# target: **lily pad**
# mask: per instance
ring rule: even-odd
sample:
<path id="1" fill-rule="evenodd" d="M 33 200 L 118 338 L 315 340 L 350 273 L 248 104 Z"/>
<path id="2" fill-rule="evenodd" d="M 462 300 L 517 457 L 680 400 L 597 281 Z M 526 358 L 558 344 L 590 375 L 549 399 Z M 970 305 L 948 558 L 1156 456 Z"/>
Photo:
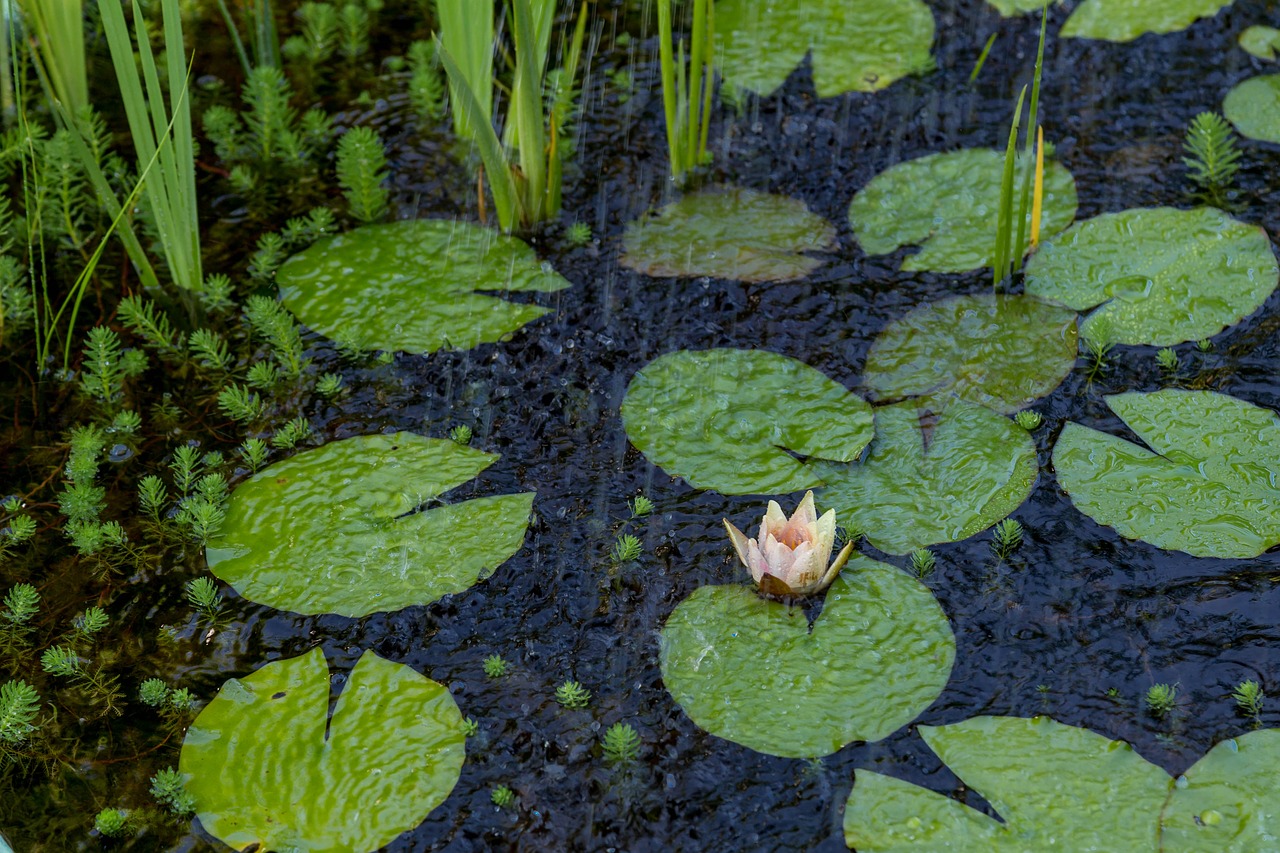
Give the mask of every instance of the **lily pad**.
<path id="1" fill-rule="evenodd" d="M 1276 52 L 1280 45 L 1280 30 L 1269 26 L 1255 25 L 1247 28 L 1239 35 L 1238 41 L 1242 49 L 1256 57 L 1268 61 L 1274 61 L 1277 56 Z"/>
<path id="2" fill-rule="evenodd" d="M 378 850 L 421 822 L 445 800 L 459 778 L 465 755 L 463 719 L 446 688 L 408 668 L 366 652 L 354 668 L 329 719 L 330 677 L 322 652 L 317 648 L 304 655 L 267 664 L 245 678 L 229 680 L 189 727 L 179 761 L 203 829 L 239 851 L 257 842 L 259 849 L 346 853 Z"/>
<path id="3" fill-rule="evenodd" d="M 1280 75 L 1263 75 L 1242 81 L 1228 92 L 1223 103 L 1223 114 L 1235 127 L 1240 134 L 1251 139 L 1280 144 Z"/>
<path id="4" fill-rule="evenodd" d="M 1004 158 L 1004 154 L 987 148 L 934 154 L 895 165 L 881 173 L 856 194 L 849 208 L 849 220 L 863 251 L 871 255 L 889 254 L 902 246 L 920 245 L 920 251 L 905 258 L 902 269 L 944 272 L 964 272 L 991 266 Z M 1071 224 L 1078 206 L 1074 180 L 1069 171 L 1055 161 L 1046 161 L 1041 232 L 1046 238 Z"/>
<path id="5" fill-rule="evenodd" d="M 1015 412 L 1055 389 L 1074 366 L 1078 351 L 1075 313 L 1030 297 L 980 295 L 952 297 L 917 307 L 885 328 L 870 348 L 863 379 L 878 399 L 953 393 L 960 398 L 1003 412 Z"/>
<path id="6" fill-rule="evenodd" d="M 922 402 L 910 401 L 875 409 L 875 437 L 863 462 L 844 466 L 821 464 L 816 466 L 828 485 L 818 496 L 820 503 L 836 510 L 837 517 L 846 529 L 861 531 L 875 547 L 889 554 L 905 554 L 925 546 L 968 538 L 1006 517 L 1027 499 L 1038 472 L 1036 449 L 1028 433 L 1007 418 L 983 406 L 954 399 L 937 414 L 922 411 Z"/>
<path id="7" fill-rule="evenodd" d="M 305 324 L 330 338 L 344 340 L 362 349 L 427 353 L 442 349 L 460 350 L 503 339 L 550 310 L 536 305 L 516 303 L 485 293 L 550 292 L 569 287 L 569 283 L 540 262 L 533 250 L 521 240 L 470 224 L 451 220 L 411 220 L 363 227 L 318 242 L 286 261 L 276 275 L 284 304 Z"/>
<path id="8" fill-rule="evenodd" d="M 1276 769 L 1280 764 L 1280 731 L 1272 729 L 1252 732 L 1216 745 L 1177 780 L 1162 814 L 1161 850 L 1185 853 L 1217 853 L 1228 850 L 1261 851 L 1274 848 L 1276 843 L 1275 829 L 1280 821 L 1280 800 L 1275 783 Z"/>
<path id="9" fill-rule="evenodd" d="M 1052 453 L 1059 483 L 1080 511 L 1127 537 L 1202 557 L 1253 558 L 1280 542 L 1280 420 L 1274 412 L 1219 393 L 1168 389 L 1151 393 L 1127 393 L 1106 398 L 1109 406 L 1152 450 L 1072 422 L 1065 426 Z"/>
<path id="10" fill-rule="evenodd" d="M 1026 265 L 1026 293 L 1082 311 L 1097 307 L 1082 323 L 1080 332 L 1085 338 L 1103 343 L 1170 345 L 1210 337 L 1258 309 L 1280 282 L 1280 271 L 1264 229 L 1237 221 L 1219 210 L 1205 207 L 1192 210 L 1150 208 L 1103 214 L 1078 224 L 1045 243 Z"/>
<path id="11" fill-rule="evenodd" d="M 634 376 L 620 410 L 628 438 L 653 463 L 694 486 L 730 494 L 781 494 L 812 488 L 822 480 L 796 456 L 841 461 L 856 459 L 873 435 L 870 405 L 804 362 L 760 350 L 714 349 L 669 353 L 649 363 Z"/>
<path id="12" fill-rule="evenodd" d="M 476 477 L 499 457 L 448 441 L 400 433 L 352 438 L 331 443 L 270 466 L 238 486 L 230 498 L 226 521 L 206 549 L 209 569 L 251 601 L 304 614 L 333 613 L 354 617 L 427 603 L 464 590 L 490 574 L 522 545 L 535 493 L 487 497 L 415 511 L 442 494 Z"/>
<path id="13" fill-rule="evenodd" d="M 986 0 L 992 5 L 1005 17 L 1011 17 L 1032 12 L 1039 12 L 1045 6 L 1045 0 Z M 1062 0 L 1049 0 L 1050 5 L 1061 4 Z"/>
<path id="14" fill-rule="evenodd" d="M 1084 0 L 1075 10 L 1062 27 L 1061 36 L 1096 39 L 1118 42 L 1131 41 L 1146 33 L 1160 34 L 1183 30 L 1201 18 L 1212 17 L 1225 7 L 1231 5 L 1234 0 Z"/>
<path id="15" fill-rule="evenodd" d="M 823 218 L 812 213 L 799 200 L 736 188 L 717 188 L 690 195 L 627 227 L 621 264 L 653 277 L 689 277 L 704 276 L 753 282 L 783 281 L 805 277 L 823 261 L 803 253 L 829 250 L 835 246 L 835 228 Z"/>
<path id="16" fill-rule="evenodd" d="M 706 731 L 763 753 L 789 757 L 827 756 L 853 740 L 879 741 L 912 720 L 935 700 L 947 683 L 955 655 L 954 637 L 943 612 L 927 588 L 901 570 L 855 554 L 827 592 L 822 611 L 811 627 L 804 609 L 761 598 L 754 586 L 730 585 L 701 587 L 672 612 L 660 636 L 660 660 L 667 689 L 690 717 Z"/>
<path id="17" fill-rule="evenodd" d="M 926 743 L 963 781 L 991 804 L 1002 823 L 950 798 L 881 774 L 859 769 L 844 813 L 845 842 L 860 852 L 946 850 L 961 853 L 1024 853 L 1047 850 L 1106 853 L 1156 851 L 1159 815 L 1173 781 L 1165 771 L 1136 754 L 1127 744 L 1045 718 L 979 717 L 953 725 L 918 728 Z"/>
<path id="18" fill-rule="evenodd" d="M 883 88 L 904 76 L 933 69 L 930 51 L 934 34 L 934 20 L 928 7 L 920 0 L 810 0 L 804 3 L 761 3 L 756 0 L 718 0 L 715 7 L 716 51 L 724 80 L 767 96 L 779 87 L 811 50 L 815 88 L 819 97 L 829 97 L 852 91 L 870 92 Z"/>

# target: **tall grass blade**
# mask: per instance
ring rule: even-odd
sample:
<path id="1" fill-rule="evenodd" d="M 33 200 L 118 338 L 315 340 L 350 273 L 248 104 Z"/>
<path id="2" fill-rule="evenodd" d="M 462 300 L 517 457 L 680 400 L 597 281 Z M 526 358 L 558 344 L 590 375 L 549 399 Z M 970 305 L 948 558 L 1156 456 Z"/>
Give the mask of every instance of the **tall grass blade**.
<path id="1" fill-rule="evenodd" d="M 993 32 L 989 37 L 974 66 L 969 77 L 969 83 L 972 84 L 976 81 L 984 65 L 997 38 L 998 32 Z"/>
<path id="2" fill-rule="evenodd" d="M 1023 106 L 1028 88 L 1024 85 L 1019 96 L 1010 130 L 1005 154 L 1002 179 L 996 243 L 993 266 L 993 289 L 998 290 L 1000 284 L 1009 273 L 1011 233 L 1012 229 L 1014 176 L 1017 156 L 1017 140 Z"/>
<path id="3" fill-rule="evenodd" d="M 51 88 L 50 95 L 62 102 L 73 116 L 89 107 L 85 56 L 83 9 L 81 0 L 20 0 L 21 9 L 36 38 Z"/>
<path id="4" fill-rule="evenodd" d="M 1036 61 L 1034 69 L 1028 120 L 1023 148 L 1025 161 L 1017 224 L 1017 237 L 1015 253 L 1011 259 L 1015 268 L 1020 268 L 1026 249 L 1027 222 L 1026 215 L 1032 180 L 1032 165 L 1033 135 L 1038 125 L 1038 109 L 1047 26 L 1047 0 L 1043 7 Z"/>
<path id="5" fill-rule="evenodd" d="M 679 94 L 683 94 L 683 87 L 678 91 L 676 87 L 675 60 L 672 39 L 673 32 L 671 14 L 671 0 L 657 0 L 657 10 L 659 30 L 659 49 L 665 123 L 672 177 L 683 174 L 683 168 L 680 156 L 680 134 L 677 122 Z"/>
<path id="6" fill-rule="evenodd" d="M 1037 132 L 1035 179 L 1033 195 L 1032 212 L 1030 227 L 1030 247 L 1033 251 L 1038 244 L 1040 235 L 1043 201 L 1044 157 L 1044 142 L 1043 127 L 1039 126 Z"/>
<path id="7" fill-rule="evenodd" d="M 437 37 L 441 45 L 451 56 L 457 73 L 449 73 L 450 92 L 455 134 L 460 138 L 477 140 L 478 124 L 491 128 L 493 101 L 493 55 L 495 32 L 493 16 L 493 0 L 436 0 L 436 11 L 440 27 Z M 461 104 L 461 89 L 469 90 L 475 110 Z"/>
<path id="8" fill-rule="evenodd" d="M 534 22 L 532 4 L 529 0 L 516 0 L 512 4 L 515 51 L 515 73 L 512 105 L 520 165 L 526 184 L 525 201 L 526 222 L 542 222 L 547 205 L 546 192 L 546 139 L 543 119 L 541 86 L 542 70 L 538 68 L 540 41 Z M 541 58 L 545 61 L 544 47 Z"/>

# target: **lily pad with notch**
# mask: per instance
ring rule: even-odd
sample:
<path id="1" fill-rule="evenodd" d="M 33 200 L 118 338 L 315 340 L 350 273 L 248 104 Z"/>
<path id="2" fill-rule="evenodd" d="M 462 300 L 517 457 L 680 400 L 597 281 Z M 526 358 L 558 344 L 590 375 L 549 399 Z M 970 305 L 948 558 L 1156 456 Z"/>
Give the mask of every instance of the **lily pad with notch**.
<path id="1" fill-rule="evenodd" d="M 549 311 L 545 306 L 507 301 L 499 295 L 520 292 L 553 292 L 568 287 L 570 283 L 542 263 L 524 241 L 471 224 L 452 220 L 409 220 L 362 227 L 318 242 L 287 260 L 276 274 L 284 304 L 305 324 L 330 338 L 348 341 L 361 349 L 428 353 L 443 349 L 462 350 L 503 339 Z"/>
<path id="2" fill-rule="evenodd" d="M 967 272 L 992 265 L 994 224 L 999 206 L 1004 154 L 991 149 L 967 149 L 933 154 L 898 164 L 879 174 L 855 195 L 849 209 L 849 221 L 863 250 L 870 255 L 890 254 L 902 246 L 919 245 L 921 250 L 904 258 L 902 269 L 942 272 Z M 1045 164 L 1041 234 L 1048 236 L 1072 224 L 1078 204 L 1074 179 L 1066 168 L 1051 160 Z"/>
<path id="3" fill-rule="evenodd" d="M 1107 404 L 1151 449 L 1075 423 L 1066 424 L 1054 448 L 1053 461 L 1059 483 L 1080 511 L 1126 537 L 1202 557 L 1255 558 L 1280 542 L 1280 488 L 1276 481 L 1280 466 L 1280 417 L 1271 411 L 1216 392 L 1169 389 L 1150 393 L 1134 392 L 1107 397 Z"/>
<path id="4" fill-rule="evenodd" d="M 928 545 L 965 539 L 1004 519 L 1027 499 L 1039 471 L 1035 446 L 1027 431 L 989 408 L 955 399 L 946 402 L 921 399 L 879 407 L 875 411 L 875 438 L 862 462 L 846 465 L 815 463 L 819 476 L 828 484 L 818 495 L 821 504 L 833 508 L 845 528 L 862 532 L 871 544 L 885 553 L 902 555 Z"/>
<path id="5" fill-rule="evenodd" d="M 629 225 L 624 236 L 624 252 L 619 263 L 653 277 L 692 277 L 703 276 L 752 282 L 784 281 L 805 277 L 823 261 L 805 253 L 831 250 L 835 244 L 835 229 L 829 222 L 808 210 L 803 203 L 793 198 L 722 186 L 689 195 Z"/>
<path id="6" fill-rule="evenodd" d="M 632 380 L 620 410 L 629 440 L 653 463 L 697 487 L 729 494 L 781 494 L 807 489 L 822 483 L 815 470 L 803 461 L 812 458 L 841 461 L 855 460 L 873 436 L 871 407 L 844 387 L 801 361 L 766 351 L 722 348 L 702 351 L 680 351 L 663 355 L 642 368 Z"/>
<path id="7" fill-rule="evenodd" d="M 1275 61 L 1277 57 L 1277 49 L 1280 49 L 1280 30 L 1269 26 L 1255 25 L 1247 28 L 1238 35 L 1238 42 L 1242 49 L 1257 58 L 1267 61 Z"/>
<path id="8" fill-rule="evenodd" d="M 887 326 L 873 343 L 864 368 L 864 381 L 875 397 L 882 399 L 950 394 L 1004 413 L 1014 412 L 1054 390 L 1075 364 L 1078 348 L 1075 312 L 1026 296 L 979 295 L 953 297 L 921 305 Z"/>
<path id="9" fill-rule="evenodd" d="M 203 829 L 235 849 L 302 850 L 320 853 L 372 853 L 419 824 L 446 799 L 458 781 L 466 753 L 462 716 L 446 688 L 406 667 L 365 651 L 348 678 L 330 718 L 330 674 L 321 649 L 315 648 L 302 656 L 268 663 L 242 679 L 229 679 L 187 730 L 179 762 Z"/>
<path id="10" fill-rule="evenodd" d="M 1232 124 L 1240 134 L 1248 138 L 1271 143 L 1280 143 L 1280 73 L 1249 78 L 1235 85 L 1226 95 L 1223 102 L 1223 114 Z"/>
<path id="11" fill-rule="evenodd" d="M 1211 337 L 1259 308 L 1280 282 L 1280 272 L 1267 235 L 1261 227 L 1243 223 L 1212 207 L 1183 210 L 1167 208 L 1134 209 L 1101 215 L 1077 224 L 1044 244 L 1026 265 L 1026 293 L 1081 311 L 1093 310 L 1081 324 L 1081 336 L 1101 343 L 1168 345 Z"/>
<path id="12" fill-rule="evenodd" d="M 874 92 L 905 76 L 931 70 L 934 66 L 930 53 L 935 27 L 932 13 L 922 0 L 813 0 L 803 3 L 760 3 L 755 0 L 718 0 L 715 7 L 716 54 L 725 82 L 766 95 L 773 93 L 810 52 L 812 56 L 814 86 L 819 97 L 829 97 L 852 91 Z"/>
<path id="13" fill-rule="evenodd" d="M 820 614 L 810 626 L 805 609 L 762 598 L 751 585 L 706 586 L 696 590 L 673 611 L 661 632 L 660 659 L 666 688 L 697 725 L 708 732 L 767 754 L 790 757 L 828 756 L 854 740 L 879 741 L 910 722 L 938 697 L 948 681 L 955 654 L 955 641 L 945 615 L 928 589 L 899 569 L 855 554 L 829 589 Z"/>
<path id="14" fill-rule="evenodd" d="M 1179 31 L 1185 29 L 1200 19 L 1214 16 L 1223 8 L 1232 4 L 1233 0 L 1128 0 L 1084 0 L 1074 10 L 1063 26 L 1060 34 L 1064 38 L 1076 37 L 1127 43 L 1147 33 L 1161 34 Z"/>
<path id="15" fill-rule="evenodd" d="M 491 573 L 521 547 L 530 516 L 534 492 L 479 498 L 418 511 L 438 496 L 473 479 L 499 457 L 445 440 L 400 433 L 342 439 L 267 467 L 238 486 L 231 496 L 226 520 L 207 548 L 208 569 L 250 600 L 285 610 L 308 614 L 331 613 L 356 617 L 430 602 L 464 590 Z"/>

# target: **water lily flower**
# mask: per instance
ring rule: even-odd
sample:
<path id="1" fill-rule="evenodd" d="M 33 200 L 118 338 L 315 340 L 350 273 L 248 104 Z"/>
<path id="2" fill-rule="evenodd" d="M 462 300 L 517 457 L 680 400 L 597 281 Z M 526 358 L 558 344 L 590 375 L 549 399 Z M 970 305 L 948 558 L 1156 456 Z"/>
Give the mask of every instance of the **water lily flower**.
<path id="1" fill-rule="evenodd" d="M 757 539 L 750 539 L 725 518 L 724 524 L 739 559 L 749 570 L 762 592 L 775 596 L 798 596 L 814 594 L 828 588 L 850 556 L 854 543 L 849 541 L 828 568 L 834 543 L 836 522 L 834 510 L 828 510 L 821 518 L 817 517 L 812 491 L 808 491 L 789 520 L 776 501 L 770 501 Z"/>

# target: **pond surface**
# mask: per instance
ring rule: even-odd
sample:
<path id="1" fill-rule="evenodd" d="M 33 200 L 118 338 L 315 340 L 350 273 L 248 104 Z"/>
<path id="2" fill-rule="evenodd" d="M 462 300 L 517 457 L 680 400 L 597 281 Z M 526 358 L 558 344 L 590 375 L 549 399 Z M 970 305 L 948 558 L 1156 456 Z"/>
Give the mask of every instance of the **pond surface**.
<path id="1" fill-rule="evenodd" d="M 928 153 L 1003 145 L 1017 87 L 1030 76 L 1037 35 L 1035 18 L 1002 19 L 983 3 L 934 0 L 936 72 L 899 81 L 883 91 L 818 99 L 807 63 L 774 96 L 748 99 L 742 116 L 722 106 L 711 125 L 714 181 L 792 196 L 837 227 L 837 243 L 810 275 L 784 283 L 646 277 L 618 264 L 626 225 L 669 197 L 656 65 L 638 38 L 634 97 L 622 104 L 602 72 L 629 64 L 628 52 L 612 47 L 595 56 L 577 164 L 566 183 L 565 220 L 588 222 L 598 240 L 572 249 L 551 238 L 534 244 L 572 288 L 529 298 L 552 311 L 502 343 L 420 357 L 401 353 L 390 365 L 352 367 L 320 336 L 308 338 L 316 370 L 342 372 L 350 395 L 306 411 L 320 441 L 402 430 L 442 437 L 458 423 L 472 427 L 472 446 L 502 458 L 446 500 L 536 491 L 526 545 L 485 581 L 433 604 L 360 618 L 296 616 L 227 594 L 226 618 L 208 637 L 178 625 L 186 651 L 165 674 L 207 702 L 226 679 L 317 647 L 340 674 L 371 650 L 446 685 L 463 713 L 481 724 L 452 795 L 387 850 L 846 850 L 840 822 L 857 767 L 964 797 L 962 785 L 909 725 L 876 744 L 855 743 L 822 760 L 774 758 L 705 733 L 672 701 L 659 670 L 658 631 L 678 604 L 701 586 L 744 582 L 720 520 L 755 524 L 765 500 L 698 490 L 649 463 L 628 441 L 618 412 L 630 380 L 653 359 L 675 350 L 726 347 L 767 350 L 799 359 L 864 397 L 863 365 L 880 330 L 925 301 L 990 291 L 990 271 L 943 275 L 899 270 L 910 249 L 872 258 L 861 251 L 846 219 L 852 195 L 890 166 Z M 982 715 L 1049 716 L 1132 744 L 1139 754 L 1176 776 L 1218 742 L 1251 730 L 1229 698 L 1235 684 L 1250 677 L 1280 693 L 1280 551 L 1237 560 L 1194 557 L 1129 540 L 1077 511 L 1054 477 L 1049 451 L 1068 421 L 1129 436 L 1105 402 L 1107 394 L 1175 387 L 1216 390 L 1273 410 L 1280 408 L 1280 296 L 1273 294 L 1260 310 L 1216 337 L 1209 352 L 1181 344 L 1178 372 L 1161 371 L 1152 346 L 1118 346 L 1096 376 L 1085 355 L 1054 393 L 1034 405 L 1045 423 L 1033 432 L 1041 468 L 1029 500 L 1011 515 L 1024 526 L 1023 545 L 1002 561 L 993 556 L 990 532 L 933 548 L 938 567 L 925 579 L 956 632 L 956 662 L 946 689 L 916 722 L 940 726 Z M 1077 219 L 1140 206 L 1189 206 L 1180 145 L 1187 123 L 1240 81 L 1266 70 L 1234 42 L 1249 24 L 1277 22 L 1272 3 L 1242 0 L 1182 32 L 1122 44 L 1055 38 L 1067 11 L 1051 9 L 1041 104 L 1043 123 L 1080 193 Z M 399 216 L 477 217 L 470 179 L 446 159 L 447 133 L 414 131 L 403 100 L 376 105 L 371 119 L 387 139 Z M 1245 141 L 1235 217 L 1274 232 L 1280 225 L 1280 148 Z M 47 792 L 35 791 L 3 827 L 22 850 L 94 849 L 82 822 L 59 824 Z M 129 607 L 140 642 L 150 642 L 158 624 L 183 620 L 180 584 L 157 579 Z M 639 761 L 621 769 L 599 760 L 599 737 L 615 721 L 634 725 L 642 741 Z M 93 812 L 120 769 L 91 766 L 86 785 L 66 794 L 76 812 Z M 1177 709 L 1163 720 L 1146 713 L 1143 698 L 1159 682 L 1177 685 Z M 552 695 L 569 678 L 593 693 L 586 710 L 565 710 Z M 641 539 L 641 557 L 616 566 L 608 554 L 622 531 Z M 986 36 L 1000 35 L 975 85 L 967 80 Z M 500 784 L 516 792 L 519 809 L 494 809 L 489 792 Z M 629 521 L 628 501 L 642 492 L 656 505 L 652 516 Z M 482 661 L 497 653 L 511 663 L 506 677 L 487 679 Z M 173 850 L 219 848 L 195 827 Z M 864 542 L 862 552 L 909 570 L 909 558 L 882 555 Z M 762 705 L 761 727 L 790 725 Z M 616 11 L 606 26 L 639 25 Z M 763 409 L 787 406 L 785 397 L 758 401 Z M 16 820 L 53 821 L 53 833 Z M 1280 709 L 1267 708 L 1261 723 L 1275 725 Z"/>

